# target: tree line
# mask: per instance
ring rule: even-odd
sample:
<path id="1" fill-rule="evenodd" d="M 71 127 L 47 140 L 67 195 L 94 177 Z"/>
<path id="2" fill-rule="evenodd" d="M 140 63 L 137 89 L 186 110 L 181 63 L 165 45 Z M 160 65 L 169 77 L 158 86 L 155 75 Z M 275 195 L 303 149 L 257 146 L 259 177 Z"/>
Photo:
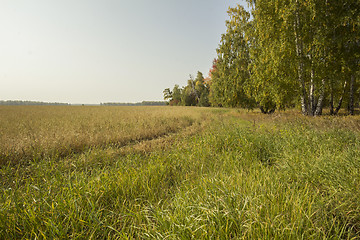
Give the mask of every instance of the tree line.
<path id="1" fill-rule="evenodd" d="M 71 104 L 66 103 L 48 102 L 31 101 L 13 100 L 5 100 L 7 101 L 1 100 L 0 103 L 0 105 L 30 105 L 37 106 L 35 105 L 44 106 L 66 106 Z"/>
<path id="2" fill-rule="evenodd" d="M 100 103 L 100 106 L 165 106 L 166 104 L 166 102 L 162 101 L 141 101 L 143 102 L 131 103 L 122 103 L 112 102 L 104 103 Z"/>
<path id="3" fill-rule="evenodd" d="M 329 109 L 329 113 L 333 115 L 337 114 L 341 108 L 345 108 L 349 114 L 354 114 L 354 107 L 359 104 L 360 96 L 358 78 L 359 78 L 360 52 L 360 0 L 341 0 L 337 1 L 323 0 L 247 0 L 250 12 L 240 5 L 228 9 L 229 19 L 226 23 L 226 33 L 222 34 L 221 41 L 217 50 L 217 57 L 213 62 L 208 78 L 199 78 L 199 73 L 195 80 L 190 79 L 187 86 L 182 88 L 176 85 L 172 91 L 165 89 L 164 98 L 168 100 L 170 105 L 193 105 L 204 106 L 200 102 L 201 91 L 197 91 L 196 85 L 203 85 L 206 90 L 207 106 L 241 107 L 251 109 L 259 107 L 263 113 L 273 113 L 276 109 L 281 110 L 298 107 L 304 115 L 316 116 L 322 114 L 324 108 Z"/>

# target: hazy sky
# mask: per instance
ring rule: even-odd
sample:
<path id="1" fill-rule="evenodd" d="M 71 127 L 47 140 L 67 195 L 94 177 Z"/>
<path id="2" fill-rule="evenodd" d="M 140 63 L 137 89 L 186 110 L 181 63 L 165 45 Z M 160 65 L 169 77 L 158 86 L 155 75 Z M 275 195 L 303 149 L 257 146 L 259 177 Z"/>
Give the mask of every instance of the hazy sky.
<path id="1" fill-rule="evenodd" d="M 226 11 L 229 6 L 234 6 L 238 3 L 247 6 L 245 1 L 225 0 L 34 0 L 1 0 L 0 5 L 0 100 L 27 100 L 75 103 L 126 102 L 137 102 L 145 100 L 162 100 L 162 90 L 168 87 L 172 88 L 174 84 L 185 85 L 190 74 L 196 75 L 198 70 L 207 75 L 222 35 L 225 31 L 225 21 L 228 17 Z"/>

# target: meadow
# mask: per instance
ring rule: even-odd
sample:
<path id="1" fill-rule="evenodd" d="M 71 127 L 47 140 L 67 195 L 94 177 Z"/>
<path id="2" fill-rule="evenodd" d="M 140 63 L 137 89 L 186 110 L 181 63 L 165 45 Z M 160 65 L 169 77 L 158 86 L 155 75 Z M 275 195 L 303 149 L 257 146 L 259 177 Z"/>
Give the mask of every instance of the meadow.
<path id="1" fill-rule="evenodd" d="M 0 239 L 360 239 L 360 116 L 319 117 L 315 118 L 302 117 L 295 110 L 267 115 L 235 109 L 172 107 L 6 107 L 0 108 L 1 158 L 0 181 Z"/>

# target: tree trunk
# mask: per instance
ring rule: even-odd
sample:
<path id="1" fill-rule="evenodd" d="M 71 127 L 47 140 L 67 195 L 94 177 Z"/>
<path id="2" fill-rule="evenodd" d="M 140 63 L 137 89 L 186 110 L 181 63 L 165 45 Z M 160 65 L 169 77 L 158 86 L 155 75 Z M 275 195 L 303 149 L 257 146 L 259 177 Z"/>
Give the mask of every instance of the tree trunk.
<path id="1" fill-rule="evenodd" d="M 263 114 L 271 114 L 275 112 L 276 108 L 272 108 L 270 109 L 262 107 L 264 106 L 259 106 L 260 109 Z"/>
<path id="2" fill-rule="evenodd" d="M 349 108 L 349 113 L 350 115 L 354 115 L 354 88 L 355 78 L 354 74 L 351 75 L 350 86 L 350 91 Z"/>
<path id="3" fill-rule="evenodd" d="M 298 0 L 296 0 L 297 8 L 295 12 L 295 17 L 294 28 L 295 38 L 296 52 L 298 60 L 298 80 L 301 90 L 301 94 L 300 99 L 301 97 L 301 102 L 302 114 L 307 116 L 308 112 L 308 107 L 306 89 L 304 76 L 305 78 L 304 70 L 303 53 L 303 49 L 302 42 L 300 34 L 300 20 L 298 6 L 299 5 Z"/>
<path id="4" fill-rule="evenodd" d="M 343 97 L 344 97 L 346 91 L 347 81 L 345 81 L 343 89 L 343 92 L 339 100 L 338 105 L 335 110 L 334 113 L 334 115 L 337 115 L 341 107 L 343 101 Z"/>
<path id="5" fill-rule="evenodd" d="M 330 115 L 334 115 L 334 101 L 333 90 L 333 86 L 331 82 L 330 83 L 330 101 L 329 99 L 330 105 Z"/>
<path id="6" fill-rule="evenodd" d="M 262 106 L 259 107 L 261 111 L 261 113 L 266 114 L 266 112 Z"/>
<path id="7" fill-rule="evenodd" d="M 322 79 L 321 91 L 320 94 L 317 104 L 316 109 L 314 114 L 315 116 L 319 116 L 322 115 L 323 102 L 325 95 L 325 79 Z"/>
<path id="8" fill-rule="evenodd" d="M 310 79 L 310 83 L 309 100 L 309 109 L 308 109 L 310 114 L 308 115 L 314 116 L 316 106 L 315 102 L 315 98 L 314 94 L 315 90 L 314 81 L 314 70 L 313 66 L 311 66 Z M 312 58 L 310 55 L 310 59 L 312 62 Z"/>

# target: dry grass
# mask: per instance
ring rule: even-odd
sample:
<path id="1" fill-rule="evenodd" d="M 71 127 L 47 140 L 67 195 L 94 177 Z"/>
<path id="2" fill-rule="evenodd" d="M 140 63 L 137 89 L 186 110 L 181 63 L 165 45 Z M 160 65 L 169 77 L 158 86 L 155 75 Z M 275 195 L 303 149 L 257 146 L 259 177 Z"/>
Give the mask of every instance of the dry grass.
<path id="1" fill-rule="evenodd" d="M 83 151 L 90 147 L 99 147 L 104 146 L 121 147 L 138 141 L 151 140 L 172 133 L 177 132 L 198 122 L 205 117 L 204 109 L 198 108 L 191 109 L 187 108 L 155 107 L 100 107 L 38 106 L 0 106 L 0 163 L 17 162 L 24 160 L 32 160 L 46 157 L 65 156 L 71 153 Z"/>

